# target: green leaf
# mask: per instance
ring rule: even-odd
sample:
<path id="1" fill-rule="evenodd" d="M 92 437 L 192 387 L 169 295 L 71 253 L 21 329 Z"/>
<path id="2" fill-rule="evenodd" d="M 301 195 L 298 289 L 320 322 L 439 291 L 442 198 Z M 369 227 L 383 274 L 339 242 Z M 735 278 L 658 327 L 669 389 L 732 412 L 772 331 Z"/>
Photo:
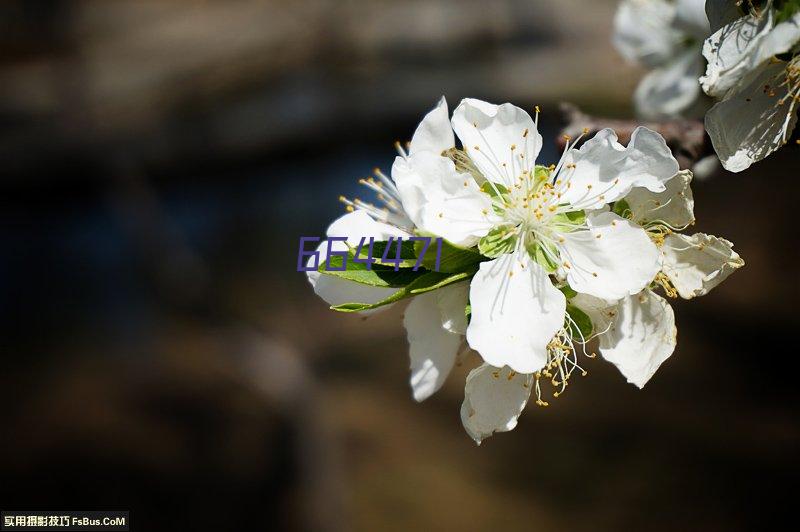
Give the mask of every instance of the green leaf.
<path id="1" fill-rule="evenodd" d="M 471 318 L 471 304 L 467 304 L 465 308 L 465 316 L 469 318 L 470 316 Z"/>
<path id="2" fill-rule="evenodd" d="M 545 244 L 544 244 L 537 240 L 530 243 L 526 246 L 527 251 L 532 260 L 533 260 L 545 269 L 548 273 L 552 273 L 556 271 L 558 267 L 558 263 L 551 257 L 558 257 L 558 250 L 552 245 L 548 245 L 547 250 L 549 254 L 544 249 Z"/>
<path id="3" fill-rule="evenodd" d="M 632 212 L 629 205 L 626 200 L 621 199 L 613 203 L 612 212 L 622 217 L 630 219 L 632 215 Z"/>
<path id="4" fill-rule="evenodd" d="M 441 288 L 448 285 L 466 280 L 473 276 L 478 268 L 472 268 L 471 270 L 453 274 L 426 271 L 420 276 L 416 278 L 409 284 L 405 286 L 385 299 L 373 304 L 361 303 L 348 303 L 332 306 L 330 308 L 337 311 L 344 312 L 357 312 L 369 310 L 390 304 L 400 300 Z"/>
<path id="5" fill-rule="evenodd" d="M 582 209 L 577 211 L 572 211 L 564 213 L 563 212 L 563 216 L 570 222 L 574 224 L 583 224 L 586 219 L 586 213 Z"/>
<path id="6" fill-rule="evenodd" d="M 509 191 L 505 186 L 499 183 L 490 182 L 487 180 L 481 185 L 480 190 L 494 198 L 498 197 L 498 191 L 503 198 L 504 198 L 508 195 Z"/>
<path id="7" fill-rule="evenodd" d="M 386 265 L 390 265 L 394 268 L 397 249 L 397 244 L 396 239 L 391 242 L 391 246 L 389 250 L 388 256 L 393 261 L 387 262 L 382 259 L 385 254 L 388 241 L 375 241 L 373 247 L 373 257 L 377 264 Z M 400 259 L 403 259 L 397 264 L 401 268 L 411 268 L 417 263 L 417 257 L 415 251 L 415 242 L 404 239 L 402 242 L 401 249 Z M 366 252 L 360 256 L 366 257 Z"/>
<path id="8" fill-rule="evenodd" d="M 421 268 L 416 272 L 405 268 L 397 271 L 392 267 L 382 266 L 374 264 L 371 270 L 367 269 L 366 264 L 353 261 L 354 253 L 348 252 L 346 269 L 342 271 L 329 270 L 325 260 L 321 260 L 318 270 L 322 274 L 331 275 L 362 284 L 380 287 L 404 287 L 428 271 Z M 331 267 L 337 269 L 342 267 L 343 257 L 337 255 L 330 257 Z"/>
<path id="9" fill-rule="evenodd" d="M 573 298 L 573 297 L 577 296 L 578 293 L 567 284 L 566 284 L 560 287 L 559 287 L 559 288 L 568 300 Z"/>
<path id="10" fill-rule="evenodd" d="M 567 305 L 567 312 L 572 321 L 568 320 L 569 328 L 573 339 L 581 339 L 581 337 L 585 340 L 591 336 L 593 329 L 593 325 L 589 316 L 584 312 L 578 308 L 572 305 Z"/>
<path id="11" fill-rule="evenodd" d="M 448 273 L 457 273 L 463 271 L 471 266 L 487 259 L 473 249 L 461 247 L 442 239 L 442 246 L 439 266 L 438 271 Z M 437 244 L 436 237 L 431 236 L 431 242 L 423 257 L 422 266 L 431 271 L 436 271 L 436 262 Z M 422 241 L 414 241 L 415 255 L 417 258 L 425 245 Z"/>
<path id="12" fill-rule="evenodd" d="M 558 214 L 553 217 L 553 224 L 558 226 L 559 230 L 563 232 L 569 232 L 581 225 L 585 223 L 586 217 L 586 213 L 582 209 L 577 211 L 574 211 Z"/>
<path id="13" fill-rule="evenodd" d="M 493 203 L 492 208 L 495 213 L 500 214 L 503 212 L 503 206 L 500 204 L 508 204 L 510 201 L 510 194 L 508 189 L 503 185 L 498 183 L 494 183 L 487 180 L 481 185 L 480 190 L 488 195 L 496 201 Z"/>
<path id="14" fill-rule="evenodd" d="M 513 252 L 515 248 L 517 240 L 517 236 L 513 226 L 507 225 L 493 228 L 487 235 L 480 239 L 478 246 L 479 253 L 487 257 L 495 258 L 501 255 Z"/>

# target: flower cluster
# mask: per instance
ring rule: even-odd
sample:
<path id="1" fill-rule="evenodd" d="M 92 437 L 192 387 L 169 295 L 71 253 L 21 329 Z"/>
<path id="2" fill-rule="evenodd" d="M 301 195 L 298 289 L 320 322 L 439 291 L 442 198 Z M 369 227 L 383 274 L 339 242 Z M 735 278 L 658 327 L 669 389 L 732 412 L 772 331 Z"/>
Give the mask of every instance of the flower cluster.
<path id="1" fill-rule="evenodd" d="M 406 150 L 400 147 L 389 178 L 381 172 L 361 183 L 377 192 L 381 205 L 343 198 L 349 212 L 330 225 L 328 235 L 348 235 L 347 242 L 332 242 L 354 259 L 358 258 L 357 245 L 363 236 L 382 241 L 398 236 L 433 235 L 445 239 L 439 270 L 367 266 L 354 260 L 342 271 L 327 270 L 324 265 L 308 274 L 315 291 L 337 311 L 371 313 L 403 299 L 412 298 L 403 316 L 410 347 L 412 393 L 421 402 L 439 389 L 460 356 L 470 348 L 479 354 L 483 363 L 468 374 L 461 416 L 465 429 L 477 443 L 495 432 L 512 430 L 532 394 L 537 405 L 547 406 L 548 390 L 555 397 L 563 393 L 574 373 L 584 374 L 583 359 L 596 356 L 585 348 L 588 341 L 597 338 L 599 355 L 616 366 L 627 380 L 641 388 L 676 348 L 674 313 L 664 296 L 690 298 L 705 294 L 744 263 L 726 240 L 701 233 L 690 235 L 680 233 L 694 223 L 690 171 L 681 171 L 661 135 L 640 126 L 623 147 L 612 130 L 603 130 L 579 146 L 580 138 L 568 139 L 565 151 L 556 165 L 536 164 L 543 141 L 538 131 L 538 107 L 534 119 L 524 110 L 510 104 L 495 105 L 465 98 L 450 117 L 445 98 L 422 120 Z M 416 250 L 402 249 L 411 266 Z"/>
<path id="2" fill-rule="evenodd" d="M 706 128 L 723 166 L 730 171 L 738 172 L 761 160 L 785 144 L 793 131 L 797 118 L 797 104 L 800 100 L 800 0 L 770 0 L 766 2 L 723 2 L 719 0 L 709 0 L 706 7 L 717 29 L 704 43 L 703 54 L 708 62 L 706 73 L 700 79 L 703 90 L 709 95 L 721 100 L 706 114 Z"/>

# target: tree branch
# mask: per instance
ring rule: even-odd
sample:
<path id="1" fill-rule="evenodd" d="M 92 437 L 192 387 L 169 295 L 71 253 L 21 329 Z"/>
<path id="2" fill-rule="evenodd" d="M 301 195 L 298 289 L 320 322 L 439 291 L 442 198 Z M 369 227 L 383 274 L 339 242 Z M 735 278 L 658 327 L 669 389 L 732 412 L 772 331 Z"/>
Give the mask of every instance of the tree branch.
<path id="1" fill-rule="evenodd" d="M 614 130 L 623 144 L 627 144 L 635 128 L 639 126 L 644 126 L 657 132 L 663 136 L 680 164 L 681 168 L 689 168 L 700 159 L 714 153 L 709 139 L 705 132 L 704 125 L 701 120 L 693 120 L 683 119 L 660 122 L 640 122 L 633 120 L 627 120 L 596 117 L 583 113 L 576 105 L 569 103 L 561 103 L 560 107 L 567 125 L 563 128 L 557 142 L 562 149 L 566 146 L 565 134 L 574 139 L 587 129 L 589 137 L 604 128 L 610 128 Z"/>

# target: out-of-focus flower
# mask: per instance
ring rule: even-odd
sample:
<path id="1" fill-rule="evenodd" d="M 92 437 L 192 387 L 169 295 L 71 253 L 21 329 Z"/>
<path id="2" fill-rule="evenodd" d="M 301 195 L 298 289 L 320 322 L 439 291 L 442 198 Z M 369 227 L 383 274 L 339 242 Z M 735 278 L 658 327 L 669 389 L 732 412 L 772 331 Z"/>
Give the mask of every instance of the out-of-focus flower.
<path id="1" fill-rule="evenodd" d="M 721 100 L 706 114 L 706 128 L 723 166 L 730 171 L 738 172 L 763 159 L 787 142 L 794 128 L 797 118 L 797 104 L 800 99 L 800 4 L 795 0 L 776 0 L 767 3 L 763 9 L 752 8 L 746 13 L 722 26 L 705 41 L 702 52 L 708 61 L 706 74 L 700 78 L 703 90 L 709 95 Z"/>
<path id="2" fill-rule="evenodd" d="M 634 94 L 634 101 L 637 113 L 642 118 L 658 120 L 680 117 L 699 117 L 703 115 L 710 101 L 702 94 L 697 78 L 703 73 L 704 61 L 701 53 L 703 41 L 710 33 L 709 23 L 704 10 L 704 0 L 623 0 L 619 6 L 615 17 L 613 42 L 620 53 L 628 60 L 644 66 L 650 70 L 640 82 Z"/>

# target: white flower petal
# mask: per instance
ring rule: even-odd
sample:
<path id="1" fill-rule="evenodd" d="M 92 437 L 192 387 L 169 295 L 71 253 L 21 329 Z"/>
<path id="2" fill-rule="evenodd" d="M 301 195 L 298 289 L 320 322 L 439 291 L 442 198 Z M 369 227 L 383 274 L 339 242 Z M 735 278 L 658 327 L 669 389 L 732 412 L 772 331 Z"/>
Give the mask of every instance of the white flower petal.
<path id="1" fill-rule="evenodd" d="M 468 173 L 460 174 L 456 172 L 453 162 L 448 159 L 439 157 L 422 165 L 427 169 L 422 174 L 425 184 L 421 192 L 423 198 L 418 216 L 417 226 L 424 231 L 440 236 L 456 245 L 470 247 L 474 245 L 495 226 L 499 219 L 495 213 L 489 195 L 482 192 L 472 176 Z M 431 159 L 430 152 L 421 152 L 411 157 L 415 159 Z"/>
<path id="2" fill-rule="evenodd" d="M 469 282 L 459 282 L 434 291 L 437 298 L 437 304 L 439 308 L 441 317 L 441 324 L 444 329 L 452 333 L 462 335 L 466 335 L 467 323 L 466 308 L 469 302 Z"/>
<path id="3" fill-rule="evenodd" d="M 452 216 L 456 221 L 464 217 L 471 221 L 484 221 L 482 211 L 488 207 L 491 211 L 491 198 L 482 192 L 472 176 L 467 173 L 459 173 L 452 160 L 429 151 L 419 151 L 408 157 L 397 157 L 392 168 L 392 177 L 395 182 L 405 211 L 416 227 L 450 239 L 448 235 L 426 226 L 424 211 L 434 209 L 429 205 L 436 204 L 435 213 L 437 215 L 444 210 L 455 211 Z M 434 225 L 439 229 L 445 221 L 433 220 Z M 465 230 L 467 235 L 473 235 L 475 228 Z M 489 230 L 484 231 L 477 230 L 478 239 Z M 452 203 L 447 210 L 442 205 L 446 203 Z M 459 231 L 461 241 L 466 238 Z"/>
<path id="4" fill-rule="evenodd" d="M 440 165 L 443 172 L 446 163 L 444 158 L 427 151 L 422 151 L 408 157 L 396 156 L 391 171 L 391 176 L 396 186 L 405 212 L 414 225 L 419 227 L 421 223 L 421 212 L 427 201 L 425 190 L 427 181 L 426 177 L 430 174 L 431 166 L 435 169 Z"/>
<path id="5" fill-rule="evenodd" d="M 620 4 L 615 15 L 613 43 L 622 56 L 630 61 L 649 66 L 657 66 L 662 64 L 670 58 L 679 42 L 680 36 L 671 26 L 675 16 L 675 5 L 664 0 L 623 0 Z"/>
<path id="6" fill-rule="evenodd" d="M 701 89 L 697 79 L 704 71 L 704 61 L 698 50 L 692 47 L 687 49 L 664 65 L 649 72 L 640 82 L 634 94 L 634 101 L 638 115 L 648 120 L 660 120 L 681 117 L 688 117 L 695 113 L 701 117 L 705 109 L 700 104 L 701 100 L 706 98 Z"/>
<path id="7" fill-rule="evenodd" d="M 727 240 L 700 233 L 690 236 L 679 234 L 671 234 L 666 237 L 662 250 L 662 269 L 676 289 L 681 297 L 688 299 L 706 294 L 744 264 L 740 256 L 732 249 L 733 244 Z"/>
<path id="8" fill-rule="evenodd" d="M 467 341 L 472 348 L 479 352 L 486 362 L 497 367 L 508 366 L 521 373 L 532 373 L 542 368 L 547 360 L 547 345 L 564 323 L 566 303 L 563 293 L 554 287 L 545 271 L 537 264 L 529 259 L 527 253 L 516 252 L 481 264 L 478 272 L 472 280 L 470 290 L 471 317 L 467 332 Z"/>
<path id="9" fill-rule="evenodd" d="M 405 311 L 404 320 L 409 345 L 411 373 L 410 382 L 414 399 L 419 402 L 427 399 L 440 388 L 452 369 L 463 337 L 445 330 L 442 326 L 436 292 L 429 292 L 414 297 Z"/>
<path id="10" fill-rule="evenodd" d="M 440 236 L 457 246 L 472 247 L 497 224 L 497 216 L 493 214 L 491 204 L 486 195 L 482 193 L 473 194 L 465 191 L 453 197 L 426 205 L 420 227 L 426 231 Z"/>
<path id="11" fill-rule="evenodd" d="M 497 106 L 475 99 L 464 99 L 453 113 L 452 126 L 473 162 L 487 179 L 510 187 L 522 173 L 533 168 L 542 146 L 542 138 L 529 114 L 520 108 L 508 103 Z"/>
<path id="12" fill-rule="evenodd" d="M 570 264 L 565 270 L 568 283 L 575 291 L 592 295 L 604 299 L 615 300 L 642 290 L 652 281 L 659 270 L 659 251 L 641 227 L 611 212 L 591 213 L 587 216 L 588 230 L 583 230 L 561 234 L 565 241 L 559 244 L 562 260 Z"/>
<path id="13" fill-rule="evenodd" d="M 629 296 L 620 302 L 616 309 L 616 317 L 608 332 L 601 336 L 599 348 L 603 358 L 614 364 L 629 382 L 641 388 L 645 385 L 659 367 L 674 351 L 677 341 L 677 331 L 675 326 L 673 310 L 667 301 L 648 289 L 638 294 Z"/>
<path id="14" fill-rule="evenodd" d="M 455 146 L 455 140 L 453 131 L 451 127 L 446 99 L 443 95 L 436 107 L 425 116 L 417 128 L 410 143 L 409 150 L 409 154 L 413 154 L 420 151 L 430 151 L 438 155 L 447 150 Z"/>
<path id="15" fill-rule="evenodd" d="M 800 40 L 800 11 L 788 19 L 777 24 L 764 38 L 759 47 L 758 54 L 752 58 L 752 65 L 753 67 L 769 59 L 773 56 L 782 54 L 791 50 Z"/>
<path id="16" fill-rule="evenodd" d="M 586 294 L 579 293 L 568 302 L 575 306 L 588 315 L 592 322 L 593 328 L 593 335 L 601 335 L 608 331 L 616 316 L 616 311 L 617 301 L 610 301 L 602 299 Z"/>
<path id="17" fill-rule="evenodd" d="M 392 168 L 392 177 L 395 182 L 405 210 L 409 217 L 419 229 L 442 237 L 457 245 L 472 246 L 491 229 L 497 219 L 491 204 L 491 198 L 481 191 L 471 174 L 458 172 L 452 160 L 429 151 L 419 151 L 408 157 L 397 157 Z"/>
<path id="18" fill-rule="evenodd" d="M 507 432 L 516 427 L 517 421 L 529 398 L 531 390 L 531 376 L 514 373 L 508 368 L 499 369 L 484 363 L 470 372 L 466 379 L 465 396 L 461 409 L 461 417 L 464 427 L 470 436 L 479 444 L 486 438 L 497 432 Z"/>
<path id="19" fill-rule="evenodd" d="M 660 221 L 665 223 L 674 228 L 684 228 L 694 221 L 693 209 L 694 201 L 690 185 L 693 175 L 691 171 L 682 170 L 666 183 L 666 188 L 663 192 L 655 193 L 643 188 L 638 187 L 631 190 L 625 199 L 631 211 L 633 221 L 641 225 L 645 225 L 651 222 Z"/>
<path id="20" fill-rule="evenodd" d="M 761 43 L 773 27 L 773 10 L 767 9 L 761 16 L 749 15 L 737 19 L 716 31 L 703 44 L 703 54 L 708 62 L 706 74 L 700 78 L 701 87 L 710 96 L 721 98 L 743 78 L 769 56 L 762 57 L 759 51 Z"/>
<path id="21" fill-rule="evenodd" d="M 634 186 L 645 187 L 652 191 L 657 192 L 664 190 L 664 183 L 678 172 L 679 166 L 660 134 L 643 127 L 638 127 L 633 133 L 627 147 L 623 147 L 617 140 L 616 134 L 610 129 L 602 129 L 591 139 L 587 141 L 577 150 L 573 149 L 567 155 L 567 165 L 575 164 L 574 168 L 566 167 L 560 173 L 560 178 L 566 182 L 562 189 L 562 202 L 568 203 L 579 209 L 596 209 L 624 196 Z"/>
<path id="22" fill-rule="evenodd" d="M 796 107 L 789 98 L 782 106 L 779 101 L 786 96 L 786 87 L 779 86 L 785 79 L 785 63 L 776 63 L 766 65 L 743 80 L 742 84 L 731 96 L 715 105 L 706 115 L 705 125 L 715 150 L 723 166 L 729 171 L 739 172 L 744 170 L 754 163 L 763 159 L 787 142 L 795 126 L 797 119 Z M 771 90 L 765 90 L 765 85 L 769 85 Z"/>

